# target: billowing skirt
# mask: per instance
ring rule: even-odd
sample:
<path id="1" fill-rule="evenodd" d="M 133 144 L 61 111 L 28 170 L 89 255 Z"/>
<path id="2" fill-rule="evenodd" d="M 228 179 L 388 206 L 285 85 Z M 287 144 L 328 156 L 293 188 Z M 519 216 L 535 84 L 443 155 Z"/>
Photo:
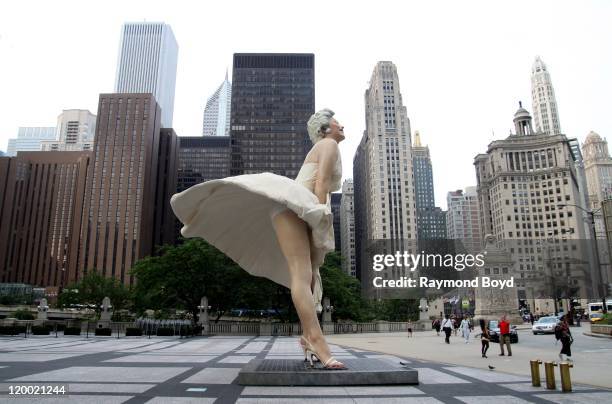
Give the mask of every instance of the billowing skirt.
<path id="1" fill-rule="evenodd" d="M 315 194 L 303 185 L 287 177 L 265 172 L 267 173 L 242 175 L 214 180 L 199 184 L 173 196 L 170 201 L 174 213 L 184 225 L 180 233 L 185 237 L 201 237 L 224 253 L 250 274 L 267 278 L 286 287 L 291 287 L 288 264 L 280 248 L 272 222 L 271 215 L 288 208 L 308 224 L 311 235 L 310 240 L 311 260 L 314 279 L 313 295 L 317 311 L 321 311 L 322 288 L 319 268 L 323 263 L 326 254 L 335 248 L 332 213 L 329 194 L 326 204 L 321 204 Z"/>

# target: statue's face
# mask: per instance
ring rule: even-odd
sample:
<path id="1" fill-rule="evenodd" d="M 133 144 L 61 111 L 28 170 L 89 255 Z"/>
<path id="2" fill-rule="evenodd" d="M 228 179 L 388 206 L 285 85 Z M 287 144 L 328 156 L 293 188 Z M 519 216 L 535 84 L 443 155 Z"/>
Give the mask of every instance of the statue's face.
<path id="1" fill-rule="evenodd" d="M 343 140 L 345 138 L 344 131 L 343 132 L 344 127 L 335 119 L 331 117 L 329 131 L 330 132 L 325 135 L 330 136 L 339 140 Z"/>

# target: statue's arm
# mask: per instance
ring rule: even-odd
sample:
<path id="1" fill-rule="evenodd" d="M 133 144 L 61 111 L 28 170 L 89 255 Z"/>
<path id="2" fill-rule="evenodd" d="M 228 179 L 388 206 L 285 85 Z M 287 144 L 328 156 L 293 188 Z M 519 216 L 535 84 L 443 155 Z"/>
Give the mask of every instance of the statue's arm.
<path id="1" fill-rule="evenodd" d="M 319 149 L 318 172 L 314 190 L 314 192 L 321 204 L 326 204 L 328 195 L 331 189 L 332 176 L 339 153 L 337 142 L 332 139 L 323 139 L 318 142 Z"/>

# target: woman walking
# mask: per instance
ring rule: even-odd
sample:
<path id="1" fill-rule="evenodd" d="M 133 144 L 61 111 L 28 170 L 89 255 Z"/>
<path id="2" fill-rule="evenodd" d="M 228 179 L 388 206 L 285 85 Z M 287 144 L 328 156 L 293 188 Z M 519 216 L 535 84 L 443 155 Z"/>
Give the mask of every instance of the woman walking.
<path id="1" fill-rule="evenodd" d="M 490 337 L 489 330 L 486 322 L 484 319 L 480 319 L 481 337 L 481 353 L 483 358 L 487 358 L 486 353 L 489 348 L 490 343 L 489 345 Z"/>
<path id="2" fill-rule="evenodd" d="M 466 316 L 465 314 L 464 317 L 460 324 L 460 327 L 462 335 L 465 340 L 466 345 L 467 344 L 469 343 L 470 331 L 470 325 L 467 314 Z"/>
<path id="3" fill-rule="evenodd" d="M 561 361 L 565 360 L 573 363 L 571 356 L 571 345 L 573 342 L 573 338 L 570 331 L 568 321 L 567 314 L 562 319 L 560 324 L 556 327 L 560 328 L 559 332 L 562 345 L 562 348 L 560 352 L 559 357 Z M 566 357 L 565 359 L 563 358 L 564 354 Z"/>

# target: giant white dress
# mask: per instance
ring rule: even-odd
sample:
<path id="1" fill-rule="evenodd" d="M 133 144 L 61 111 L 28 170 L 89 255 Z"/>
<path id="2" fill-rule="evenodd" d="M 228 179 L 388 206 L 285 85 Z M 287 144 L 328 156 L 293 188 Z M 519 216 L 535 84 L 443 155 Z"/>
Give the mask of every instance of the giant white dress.
<path id="1" fill-rule="evenodd" d="M 318 163 L 310 162 L 303 164 L 295 180 L 271 173 L 249 174 L 208 181 L 194 186 L 173 196 L 170 202 L 175 214 L 184 225 L 180 233 L 185 237 L 201 237 L 224 253 L 250 274 L 267 278 L 289 288 L 290 280 L 288 265 L 279 245 L 272 223 L 272 215 L 289 208 L 307 223 L 311 233 L 310 242 L 312 268 L 314 276 L 313 296 L 317 310 L 321 311 L 322 286 L 319 270 L 327 253 L 334 250 L 335 246 L 330 197 L 328 193 L 326 204 L 321 204 L 314 192 L 318 171 Z M 341 189 L 342 165 L 339 152 L 333 172 L 331 191 Z"/>

